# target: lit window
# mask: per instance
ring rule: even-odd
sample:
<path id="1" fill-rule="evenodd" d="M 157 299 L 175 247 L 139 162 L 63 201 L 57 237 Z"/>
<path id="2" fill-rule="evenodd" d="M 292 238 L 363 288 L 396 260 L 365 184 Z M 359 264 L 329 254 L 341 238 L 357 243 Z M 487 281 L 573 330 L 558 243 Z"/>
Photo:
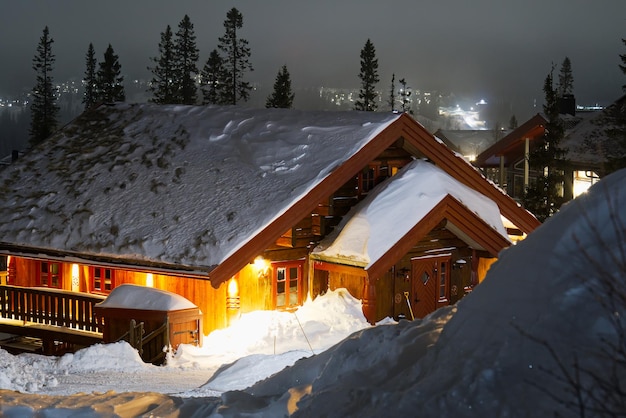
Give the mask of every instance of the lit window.
<path id="1" fill-rule="evenodd" d="M 55 288 L 61 288 L 61 272 L 60 263 L 48 262 L 41 261 L 40 264 L 40 268 L 38 282 L 39 286 Z"/>
<path id="2" fill-rule="evenodd" d="M 92 287 L 93 291 L 97 292 L 108 293 L 113 289 L 114 285 L 114 277 L 113 270 L 109 268 L 97 267 L 92 267 Z"/>
<path id="3" fill-rule="evenodd" d="M 295 262 L 291 263 L 272 263 L 274 273 L 275 283 L 275 304 L 277 309 L 286 309 L 297 306 L 301 304 L 302 282 L 302 262 Z"/>

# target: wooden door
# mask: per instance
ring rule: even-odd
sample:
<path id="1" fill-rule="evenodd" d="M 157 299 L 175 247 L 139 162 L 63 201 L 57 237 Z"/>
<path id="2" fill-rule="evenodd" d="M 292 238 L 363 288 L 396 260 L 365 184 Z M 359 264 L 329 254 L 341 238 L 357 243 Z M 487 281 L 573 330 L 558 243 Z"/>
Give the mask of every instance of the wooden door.
<path id="1" fill-rule="evenodd" d="M 422 318 L 442 306 L 449 304 L 449 293 L 450 289 L 449 278 L 450 255 L 445 256 L 427 257 L 419 257 L 411 260 L 412 271 L 411 275 L 412 279 L 411 288 L 412 293 L 410 297 L 413 313 L 416 318 Z"/>

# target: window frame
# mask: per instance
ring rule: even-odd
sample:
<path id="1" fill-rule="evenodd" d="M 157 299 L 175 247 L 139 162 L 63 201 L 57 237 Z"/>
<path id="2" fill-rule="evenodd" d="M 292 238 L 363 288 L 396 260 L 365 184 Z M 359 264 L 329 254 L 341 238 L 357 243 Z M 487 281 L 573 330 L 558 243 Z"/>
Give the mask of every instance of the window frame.
<path id="1" fill-rule="evenodd" d="M 63 289 L 63 284 L 62 263 L 51 261 L 43 260 L 38 262 L 37 277 L 37 286 L 42 287 L 57 289 Z M 57 286 L 53 285 L 55 276 L 56 278 Z M 56 265 L 57 270 L 56 273 L 53 270 Z M 44 273 L 44 267 L 46 271 Z"/>
<path id="2" fill-rule="evenodd" d="M 115 287 L 115 270 L 111 268 L 107 267 L 95 266 L 90 266 L 89 270 L 90 274 L 90 278 L 91 292 L 99 294 L 109 294 Z M 106 287 L 107 281 L 106 274 L 107 273 L 111 274 L 108 280 L 110 287 L 108 290 Z M 96 287 L 96 282 L 100 282 L 100 287 Z M 101 275 L 104 273 L 104 277 Z M 99 280 L 96 280 L 98 276 Z"/>
<path id="3" fill-rule="evenodd" d="M 292 310 L 302 305 L 304 260 L 297 260 L 293 261 L 275 262 L 271 263 L 272 271 L 272 296 L 274 309 L 281 310 Z M 284 290 L 284 297 L 285 303 L 279 306 L 279 271 L 284 268 L 285 278 L 280 281 L 285 283 Z M 293 281 L 289 275 L 291 269 L 296 269 L 297 275 L 295 280 L 296 284 L 295 295 L 295 301 L 292 303 L 292 287 L 287 283 Z"/>

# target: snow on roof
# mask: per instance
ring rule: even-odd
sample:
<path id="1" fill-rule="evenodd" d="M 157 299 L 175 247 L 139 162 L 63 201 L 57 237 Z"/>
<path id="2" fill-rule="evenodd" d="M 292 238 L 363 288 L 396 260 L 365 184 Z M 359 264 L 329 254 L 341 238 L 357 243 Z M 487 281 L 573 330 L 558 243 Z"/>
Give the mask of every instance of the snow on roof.
<path id="1" fill-rule="evenodd" d="M 609 156 L 617 157 L 618 147 L 614 147 L 614 140 L 609 133 L 619 131 L 618 122 L 615 116 L 624 105 L 626 101 L 626 96 L 623 96 L 608 107 L 600 111 L 588 112 L 581 112 L 577 113 L 576 117 L 579 121 L 574 126 L 566 131 L 562 146 L 567 149 L 567 158 L 572 161 L 598 165 L 606 162 Z"/>
<path id="2" fill-rule="evenodd" d="M 118 308 L 144 310 L 169 311 L 197 308 L 191 301 L 179 295 L 164 290 L 129 284 L 123 284 L 114 288 L 104 301 L 95 305 L 102 308 Z"/>
<path id="3" fill-rule="evenodd" d="M 290 110 L 203 106 L 163 106 L 152 104 L 115 104 L 87 112 L 0 173 L 4 203 L 0 208 L 0 235 L 5 245 L 18 245 L 130 260 L 181 265 L 205 270 L 218 264 L 296 202 L 337 167 L 347 160 L 400 115 L 389 113 L 363 112 L 307 112 Z"/>
<path id="4" fill-rule="evenodd" d="M 314 249 L 313 254 L 320 258 L 349 260 L 353 264 L 367 268 L 376 262 L 382 256 L 442 200 L 449 195 L 455 198 L 477 215 L 501 235 L 507 238 L 507 233 L 502 221 L 499 209 L 496 203 L 478 192 L 462 184 L 435 165 L 422 160 L 415 160 L 402 169 L 398 174 L 376 189 L 349 212 L 335 230 Z"/>

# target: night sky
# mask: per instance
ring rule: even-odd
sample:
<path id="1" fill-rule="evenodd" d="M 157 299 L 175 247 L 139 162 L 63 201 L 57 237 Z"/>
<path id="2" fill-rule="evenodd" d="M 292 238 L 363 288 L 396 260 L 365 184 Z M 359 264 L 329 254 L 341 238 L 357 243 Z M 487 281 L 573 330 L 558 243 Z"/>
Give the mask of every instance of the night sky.
<path id="1" fill-rule="evenodd" d="M 149 79 L 149 58 L 157 55 L 160 33 L 170 24 L 174 32 L 186 13 L 194 25 L 201 67 L 224 33 L 223 22 L 229 9 L 236 6 L 245 20 L 240 36 L 249 41 L 255 71 L 247 76 L 248 81 L 271 86 L 280 67 L 287 64 L 294 87 L 359 87 L 359 53 L 368 38 L 373 41 L 379 62 L 379 90 L 386 94 L 393 73 L 414 88 L 425 90 L 439 89 L 489 99 L 493 97 L 526 103 L 543 101 L 542 84 L 553 63 L 560 65 L 566 56 L 571 59 L 574 79 L 574 90 L 579 104 L 607 104 L 620 97 L 626 78 L 619 70 L 619 55 L 626 52 L 621 40 L 626 37 L 626 0 L 420 0 L 321 0 L 309 1 L 287 0 L 105 0 L 0 0 L 0 94 L 11 94 L 35 85 L 35 74 L 31 66 L 43 28 L 47 25 L 54 40 L 53 52 L 56 56 L 54 81 L 62 81 L 70 77 L 82 78 L 85 68 L 85 57 L 89 42 L 94 44 L 99 62 L 109 42 L 119 57 L 126 80 L 137 78 Z"/>

